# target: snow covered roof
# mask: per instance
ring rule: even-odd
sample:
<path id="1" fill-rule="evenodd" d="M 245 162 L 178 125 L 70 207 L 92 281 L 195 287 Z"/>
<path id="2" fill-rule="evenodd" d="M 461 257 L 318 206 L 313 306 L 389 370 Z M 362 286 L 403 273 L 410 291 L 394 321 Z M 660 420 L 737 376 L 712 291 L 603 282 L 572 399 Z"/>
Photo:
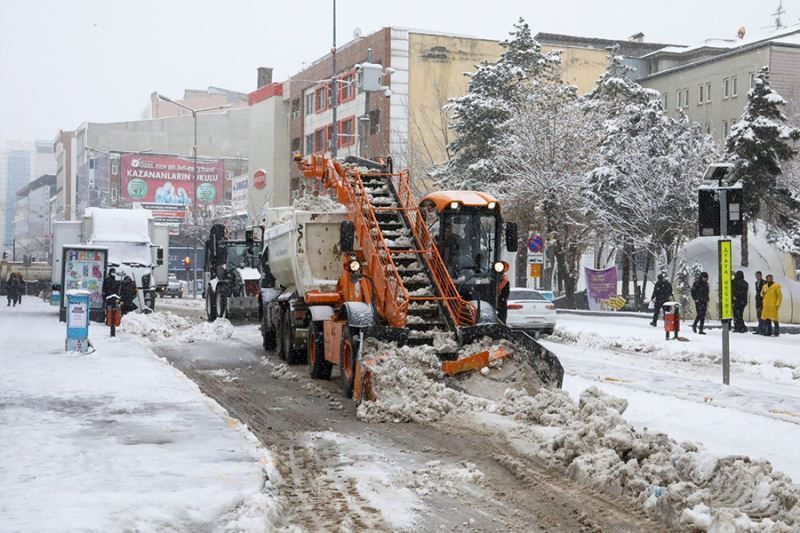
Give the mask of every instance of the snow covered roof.
<path id="1" fill-rule="evenodd" d="M 86 208 L 83 218 L 92 218 L 91 234 L 87 236 L 87 242 L 150 242 L 149 229 L 149 224 L 153 217 L 149 210 L 139 209 L 116 209 Z"/>
<path id="2" fill-rule="evenodd" d="M 800 46 L 800 23 L 784 29 L 744 39 L 709 39 L 699 44 L 685 48 L 667 47 L 643 56 L 644 59 L 650 59 L 659 55 L 685 55 L 690 56 L 694 53 L 704 50 L 717 50 L 721 52 L 710 57 L 706 56 L 644 76 L 640 81 L 648 79 L 725 58 L 761 47 L 773 44 L 792 46 Z"/>

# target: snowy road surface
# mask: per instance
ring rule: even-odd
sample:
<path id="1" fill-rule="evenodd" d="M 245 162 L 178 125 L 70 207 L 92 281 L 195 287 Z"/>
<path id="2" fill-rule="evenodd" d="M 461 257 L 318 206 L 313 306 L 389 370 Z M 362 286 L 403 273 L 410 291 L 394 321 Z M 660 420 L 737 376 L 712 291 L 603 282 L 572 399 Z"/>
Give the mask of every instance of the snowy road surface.
<path id="1" fill-rule="evenodd" d="M 564 388 L 574 395 L 594 384 L 608 393 L 630 400 L 626 417 L 637 426 L 663 431 L 674 438 L 701 441 L 710 451 L 721 454 L 744 454 L 769 460 L 780 470 L 800 481 L 800 454 L 795 453 L 800 436 L 800 335 L 783 335 L 777 338 L 745 334 L 731 334 L 731 387 L 721 385 L 721 330 L 713 329 L 705 337 L 693 334 L 689 324 L 684 324 L 682 333 L 690 342 L 665 341 L 663 329 L 652 327 L 641 318 L 583 316 L 559 314 L 557 335 L 543 343 L 559 355 L 566 372 Z"/>
<path id="2" fill-rule="evenodd" d="M 30 297 L 20 307 L 0 309 L 0 524 L 1 531 L 97 531 L 218 530 L 233 529 L 261 531 L 276 512 L 271 485 L 264 475 L 273 468 L 270 455 L 245 428 L 228 416 L 217 403 L 204 396 L 193 382 L 150 352 L 138 339 L 125 334 L 110 340 L 106 328 L 92 323 L 89 334 L 97 352 L 86 355 L 64 353 L 65 324 L 59 323 L 56 309 Z"/>
<path id="3" fill-rule="evenodd" d="M 281 495 L 286 501 L 285 525 L 295 525 L 309 531 L 343 530 L 348 531 L 660 531 L 664 530 L 632 505 L 603 496 L 526 459 L 492 429 L 465 417 L 442 421 L 438 424 L 367 424 L 356 419 L 353 404 L 342 397 L 337 381 L 312 381 L 305 366 L 286 367 L 272 353 L 265 356 L 257 326 L 237 326 L 231 340 L 194 342 L 190 350 L 178 343 L 155 344 L 152 348 L 197 382 L 204 392 L 218 401 L 234 416 L 246 423 L 274 454 L 282 476 Z"/>

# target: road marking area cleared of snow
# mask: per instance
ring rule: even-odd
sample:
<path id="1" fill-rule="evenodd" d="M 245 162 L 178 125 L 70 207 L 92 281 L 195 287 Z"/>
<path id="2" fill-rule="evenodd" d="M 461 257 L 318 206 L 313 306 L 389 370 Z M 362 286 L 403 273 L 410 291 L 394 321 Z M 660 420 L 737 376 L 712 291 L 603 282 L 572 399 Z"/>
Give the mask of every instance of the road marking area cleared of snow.
<path id="1" fill-rule="evenodd" d="M 57 311 L 40 301 L 28 298 L 23 305 L 0 315 L 0 336 L 3 340 L 0 367 L 0 524 L 11 530 L 201 530 L 260 531 L 280 514 L 276 485 L 281 481 L 270 454 L 260 445 L 256 438 L 215 402 L 202 394 L 196 384 L 156 356 L 136 338 L 122 332 L 114 340 L 108 337 L 108 328 L 92 323 L 89 335 L 97 351 L 90 354 L 64 353 L 65 325 L 58 322 Z"/>

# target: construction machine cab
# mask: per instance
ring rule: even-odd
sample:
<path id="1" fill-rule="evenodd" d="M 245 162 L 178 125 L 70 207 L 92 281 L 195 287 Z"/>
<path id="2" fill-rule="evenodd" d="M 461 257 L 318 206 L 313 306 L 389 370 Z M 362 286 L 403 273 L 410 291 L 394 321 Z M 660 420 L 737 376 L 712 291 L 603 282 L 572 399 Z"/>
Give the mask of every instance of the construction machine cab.
<path id="1" fill-rule="evenodd" d="M 512 223 L 505 224 L 505 236 L 503 232 L 504 226 L 499 203 L 494 197 L 487 193 L 471 191 L 439 191 L 425 196 L 420 203 L 420 208 L 430 232 L 460 294 L 466 300 L 490 302 L 496 309 L 499 315 L 504 316 L 505 302 L 498 302 L 498 295 L 508 283 L 504 280 L 508 265 L 502 261 L 503 248 L 516 252 L 516 225 Z"/>

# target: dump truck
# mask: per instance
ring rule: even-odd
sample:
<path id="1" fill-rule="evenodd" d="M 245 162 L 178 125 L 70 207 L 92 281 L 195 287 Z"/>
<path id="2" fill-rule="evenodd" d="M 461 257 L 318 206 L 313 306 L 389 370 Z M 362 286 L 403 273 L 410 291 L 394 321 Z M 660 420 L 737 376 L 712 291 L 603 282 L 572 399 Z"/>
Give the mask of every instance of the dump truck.
<path id="1" fill-rule="evenodd" d="M 225 318 L 242 319 L 255 318 L 259 316 L 261 276 L 259 269 L 260 242 L 254 240 L 254 230 L 246 230 L 244 240 L 227 239 L 225 225 L 215 224 L 211 227 L 209 239 L 205 242 L 204 284 L 203 296 L 205 300 L 208 321 L 214 321 L 217 317 Z"/>
<path id="2" fill-rule="evenodd" d="M 561 387 L 564 372 L 556 356 L 526 334 L 510 330 L 503 322 L 508 291 L 507 265 L 501 258 L 504 249 L 517 250 L 517 229 L 513 223 L 503 224 L 499 201 L 485 193 L 470 191 L 441 191 L 425 196 L 418 206 L 406 171 L 394 172 L 390 158 L 386 163 L 349 156 L 343 162 L 312 155 L 308 160 L 297 159 L 306 177 L 318 180 L 321 196 L 331 195 L 337 207 L 318 210 L 293 207 L 270 210 L 263 238 L 262 334 L 266 350 L 275 349 L 288 363 L 307 363 L 312 378 L 329 379 L 336 366 L 344 395 L 358 401 L 375 398 L 371 376 L 383 355 L 363 349 L 368 337 L 410 346 L 427 346 L 441 357 L 444 374 L 458 374 L 476 370 L 504 355 L 483 350 L 464 356 L 464 347 L 483 337 L 510 340 L 533 370 L 542 386 Z"/>

